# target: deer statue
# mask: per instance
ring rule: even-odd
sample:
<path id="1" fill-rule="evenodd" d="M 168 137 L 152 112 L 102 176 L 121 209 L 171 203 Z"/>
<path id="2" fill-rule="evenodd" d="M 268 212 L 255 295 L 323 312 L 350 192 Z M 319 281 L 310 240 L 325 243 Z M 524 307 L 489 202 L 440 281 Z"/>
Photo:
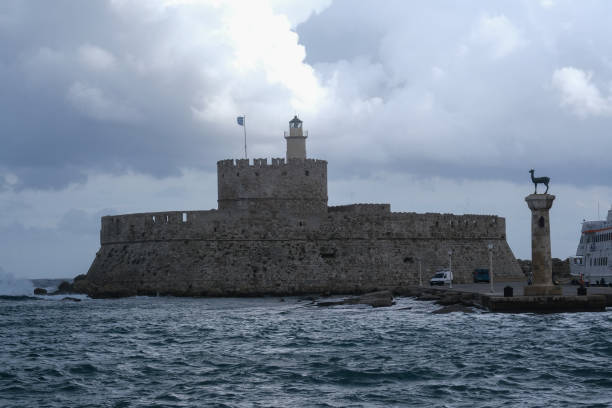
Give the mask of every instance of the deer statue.
<path id="1" fill-rule="evenodd" d="M 534 194 L 537 194 L 537 185 L 539 184 L 543 184 L 546 186 L 546 190 L 543 194 L 547 194 L 549 186 L 550 178 L 548 177 L 542 177 L 534 178 L 534 169 L 532 169 L 528 172 L 531 174 L 531 179 L 535 186 L 535 189 Z"/>

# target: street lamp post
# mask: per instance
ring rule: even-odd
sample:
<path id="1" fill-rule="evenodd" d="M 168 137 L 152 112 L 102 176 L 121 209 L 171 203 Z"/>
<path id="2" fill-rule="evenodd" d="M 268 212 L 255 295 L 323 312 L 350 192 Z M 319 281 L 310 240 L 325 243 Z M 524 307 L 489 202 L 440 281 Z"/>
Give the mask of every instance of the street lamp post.
<path id="1" fill-rule="evenodd" d="M 490 286 L 490 290 L 493 294 L 494 291 L 494 287 L 493 270 L 492 258 L 493 244 L 489 243 L 487 247 L 488 247 L 489 257 L 489 268 Z"/>
<path id="2" fill-rule="evenodd" d="M 449 259 L 449 264 L 450 282 L 450 288 L 452 289 L 453 274 L 452 269 L 452 250 L 450 250 L 448 251 Z"/>
<path id="3" fill-rule="evenodd" d="M 422 287 L 422 271 L 421 266 L 422 268 L 421 260 L 420 256 L 418 259 L 417 257 L 418 262 L 419 280 L 419 286 Z"/>

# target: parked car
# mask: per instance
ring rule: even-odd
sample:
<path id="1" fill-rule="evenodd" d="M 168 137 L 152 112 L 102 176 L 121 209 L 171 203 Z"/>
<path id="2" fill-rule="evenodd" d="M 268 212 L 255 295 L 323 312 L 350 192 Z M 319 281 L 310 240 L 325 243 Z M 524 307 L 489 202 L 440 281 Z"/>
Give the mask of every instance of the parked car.
<path id="1" fill-rule="evenodd" d="M 438 285 L 450 284 L 453 278 L 452 273 L 451 271 L 447 270 L 439 270 L 430 280 L 430 284 L 431 286 Z"/>
<path id="2" fill-rule="evenodd" d="M 485 268 L 478 268 L 474 270 L 473 275 L 473 279 L 474 283 L 482 282 L 486 282 L 489 283 L 490 281 L 489 269 Z"/>

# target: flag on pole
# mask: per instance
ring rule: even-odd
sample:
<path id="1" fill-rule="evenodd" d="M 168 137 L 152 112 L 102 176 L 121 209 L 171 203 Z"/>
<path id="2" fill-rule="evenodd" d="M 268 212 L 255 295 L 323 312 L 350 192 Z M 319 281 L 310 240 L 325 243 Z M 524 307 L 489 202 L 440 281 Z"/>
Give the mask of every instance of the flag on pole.
<path id="1" fill-rule="evenodd" d="M 246 132 L 246 128 L 245 121 L 246 115 L 242 115 L 244 116 L 239 116 L 236 118 L 237 122 L 238 125 L 243 127 L 244 135 L 244 145 L 245 159 L 249 158 L 248 157 L 247 152 L 247 145 Z"/>

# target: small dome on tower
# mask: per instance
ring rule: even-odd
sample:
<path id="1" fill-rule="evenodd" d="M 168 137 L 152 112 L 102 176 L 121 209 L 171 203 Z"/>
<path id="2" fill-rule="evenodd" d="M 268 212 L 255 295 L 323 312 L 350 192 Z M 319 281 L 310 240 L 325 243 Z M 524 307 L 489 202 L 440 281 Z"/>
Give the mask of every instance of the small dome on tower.
<path id="1" fill-rule="evenodd" d="M 302 121 L 295 115 L 293 119 L 289 122 L 290 126 L 290 128 L 301 128 L 302 126 Z"/>

